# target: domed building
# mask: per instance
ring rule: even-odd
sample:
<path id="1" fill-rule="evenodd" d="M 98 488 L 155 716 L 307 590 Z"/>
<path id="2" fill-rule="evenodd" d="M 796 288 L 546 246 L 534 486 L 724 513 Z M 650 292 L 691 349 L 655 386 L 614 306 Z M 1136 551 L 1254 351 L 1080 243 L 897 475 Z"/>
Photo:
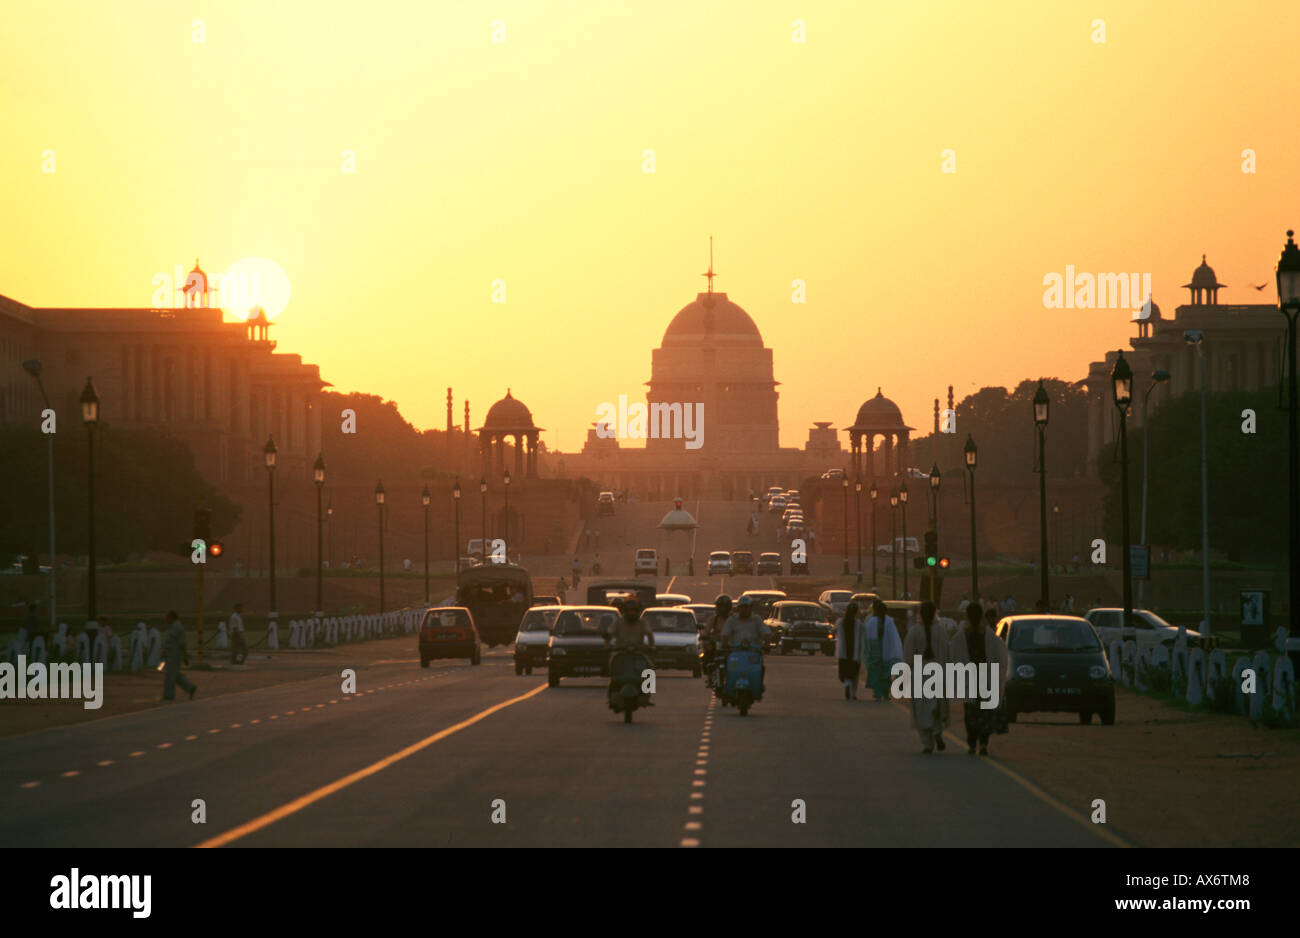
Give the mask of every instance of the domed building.
<path id="1" fill-rule="evenodd" d="M 515 478 L 537 478 L 538 434 L 544 429 L 535 425 L 529 408 L 513 397 L 509 387 L 505 396 L 489 408 L 482 427 L 477 430 L 485 472 L 498 477 L 505 471 L 506 438 L 512 438 L 515 446 L 514 473 Z"/>
<path id="2" fill-rule="evenodd" d="M 854 424 L 847 429 L 851 440 L 852 464 L 856 478 L 868 479 L 890 478 L 906 464 L 907 446 L 912 428 L 905 425 L 899 408 L 893 401 L 883 396 L 882 389 L 878 387 L 876 396 L 863 403 L 857 413 Z M 877 466 L 875 460 L 877 438 L 881 440 L 882 465 Z"/>

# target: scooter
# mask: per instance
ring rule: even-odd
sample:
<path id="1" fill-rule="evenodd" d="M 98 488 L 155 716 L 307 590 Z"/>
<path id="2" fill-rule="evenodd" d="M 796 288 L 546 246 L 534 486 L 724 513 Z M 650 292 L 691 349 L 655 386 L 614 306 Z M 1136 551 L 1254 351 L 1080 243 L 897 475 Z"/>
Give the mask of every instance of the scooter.
<path id="1" fill-rule="evenodd" d="M 727 656 L 722 685 L 721 698 L 724 704 L 736 706 L 742 716 L 746 716 L 752 704 L 763 698 L 762 675 L 762 651 L 752 646 L 746 645 L 732 649 Z"/>
<path id="2" fill-rule="evenodd" d="M 612 685 L 609 694 L 609 706 L 614 712 L 623 714 L 625 723 L 631 723 L 636 709 L 650 705 L 650 695 L 642 692 L 645 671 L 651 667 L 649 659 L 638 649 L 622 646 L 615 651 L 610 660 L 610 670 Z"/>

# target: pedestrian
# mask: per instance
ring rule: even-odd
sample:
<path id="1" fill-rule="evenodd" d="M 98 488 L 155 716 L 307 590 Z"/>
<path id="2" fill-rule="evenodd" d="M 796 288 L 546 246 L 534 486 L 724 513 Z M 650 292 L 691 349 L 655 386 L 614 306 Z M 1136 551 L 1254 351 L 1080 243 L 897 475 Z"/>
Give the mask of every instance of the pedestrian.
<path id="1" fill-rule="evenodd" d="M 971 601 L 966 594 L 963 594 L 961 599 L 958 604 L 957 609 L 959 615 L 964 615 L 965 610 Z"/>
<path id="2" fill-rule="evenodd" d="M 37 636 L 42 634 L 36 615 L 38 605 L 36 602 L 29 602 L 25 620 L 25 627 L 27 634 L 27 640 L 29 649 Z"/>
<path id="3" fill-rule="evenodd" d="M 999 615 L 996 606 L 991 606 L 984 610 L 984 619 L 986 627 L 995 631 L 999 620 Z"/>
<path id="4" fill-rule="evenodd" d="M 836 639 L 836 647 L 838 663 L 838 676 L 843 685 L 845 700 L 857 700 L 857 685 L 861 664 L 859 650 L 858 633 L 861 626 L 857 603 L 850 602 L 839 624 Z"/>
<path id="5" fill-rule="evenodd" d="M 566 601 L 566 582 L 562 575 L 558 581 L 556 591 L 557 599 L 562 606 Z"/>
<path id="6" fill-rule="evenodd" d="M 947 663 L 949 653 L 947 632 L 943 624 L 937 620 L 934 602 L 924 601 L 920 608 L 920 622 L 909 627 L 903 646 L 903 660 L 911 666 L 919 654 L 923 665 L 932 661 L 942 666 Z M 913 697 L 911 701 L 911 723 L 921 740 L 923 753 L 928 754 L 935 750 L 944 751 L 943 729 L 949 719 L 949 703 L 942 694 L 936 697 Z"/>
<path id="7" fill-rule="evenodd" d="M 186 633 L 178 615 L 173 609 L 166 614 L 167 629 L 165 636 L 165 663 L 163 700 L 173 700 L 175 684 L 179 684 L 183 690 L 187 690 L 190 700 L 195 696 L 197 688 L 180 670 L 183 661 L 188 666 L 188 657 L 186 649 Z"/>
<path id="8" fill-rule="evenodd" d="M 231 647 L 231 664 L 242 664 L 247 657 L 248 649 L 245 640 L 245 629 L 242 615 L 243 603 L 235 603 L 229 624 Z"/>
<path id="9" fill-rule="evenodd" d="M 982 708 L 978 689 L 982 681 L 968 680 L 963 705 L 963 714 L 968 744 L 968 754 L 988 755 L 988 738 L 997 728 L 1009 662 L 1009 657 L 1006 647 L 997 637 L 992 629 L 983 623 L 984 611 L 976 602 L 967 607 L 967 621 L 954 637 L 950 646 L 949 661 L 960 664 L 974 663 L 978 668 L 995 668 L 993 679 L 998 691 L 999 707 L 992 709 Z"/>
<path id="10" fill-rule="evenodd" d="M 865 684 L 871 687 L 876 702 L 887 699 L 888 689 L 891 682 L 890 670 L 893 664 L 902 660 L 902 648 L 897 628 L 892 618 L 888 616 L 884 602 L 877 597 L 872 603 L 872 614 L 859 631 L 859 659 L 866 664 Z"/>

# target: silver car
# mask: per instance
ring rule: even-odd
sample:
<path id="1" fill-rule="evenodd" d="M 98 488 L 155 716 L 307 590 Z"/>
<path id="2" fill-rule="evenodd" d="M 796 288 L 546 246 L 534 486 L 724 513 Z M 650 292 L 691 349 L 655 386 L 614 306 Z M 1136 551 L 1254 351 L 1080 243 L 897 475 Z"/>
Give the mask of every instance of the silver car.
<path id="1" fill-rule="evenodd" d="M 698 625 L 695 613 L 683 607 L 656 607 L 644 610 L 641 617 L 651 628 L 654 634 L 654 649 L 649 654 L 656 670 L 689 670 L 693 677 L 700 677 L 702 673 L 701 655 L 698 640 Z"/>
<path id="2" fill-rule="evenodd" d="M 531 674 L 534 667 L 544 667 L 547 662 L 547 651 L 553 625 L 559 613 L 565 607 L 557 605 L 531 607 L 524 613 L 514 643 L 515 675 Z"/>
<path id="3" fill-rule="evenodd" d="M 1135 640 L 1139 649 L 1162 644 L 1172 646 L 1177 637 L 1178 629 L 1151 611 L 1143 609 L 1133 609 L 1133 626 L 1122 629 L 1123 609 L 1116 607 L 1099 607 L 1087 611 L 1084 616 L 1097 632 L 1109 654 L 1109 645 L 1115 641 Z M 1201 633 L 1189 629 L 1185 632 L 1190 643 L 1201 640 Z"/>

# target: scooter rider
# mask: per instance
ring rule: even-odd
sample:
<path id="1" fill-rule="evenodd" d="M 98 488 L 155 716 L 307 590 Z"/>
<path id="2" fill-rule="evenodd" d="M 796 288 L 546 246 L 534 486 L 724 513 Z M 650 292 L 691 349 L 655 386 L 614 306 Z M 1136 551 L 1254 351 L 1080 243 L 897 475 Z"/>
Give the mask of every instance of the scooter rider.
<path id="1" fill-rule="evenodd" d="M 761 652 L 764 645 L 764 640 L 769 631 L 764 623 L 752 615 L 752 597 L 742 595 L 735 604 L 736 612 L 727 619 L 722 631 L 722 644 L 725 651 L 745 645 L 750 645 Z M 761 666 L 761 684 L 765 690 L 765 660 Z"/>
<path id="2" fill-rule="evenodd" d="M 640 602 L 634 597 L 630 597 L 620 604 L 621 616 L 605 634 L 606 642 L 612 644 L 617 655 L 619 649 L 626 648 L 635 652 L 654 651 L 654 636 L 652 628 L 641 616 L 642 608 Z M 618 688 L 611 669 L 611 676 L 609 687 L 611 693 Z"/>

